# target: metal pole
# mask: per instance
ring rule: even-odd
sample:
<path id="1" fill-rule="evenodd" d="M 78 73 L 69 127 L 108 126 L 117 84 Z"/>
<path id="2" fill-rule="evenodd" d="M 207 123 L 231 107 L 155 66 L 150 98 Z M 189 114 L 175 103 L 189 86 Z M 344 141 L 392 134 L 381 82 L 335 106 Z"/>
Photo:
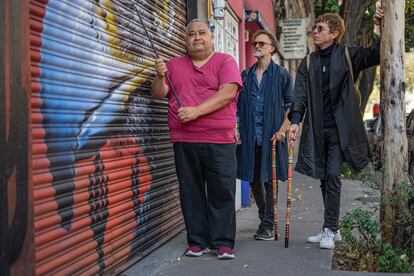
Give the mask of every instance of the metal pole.
<path id="1" fill-rule="evenodd" d="M 133 6 L 135 10 L 140 22 L 142 26 L 151 45 L 151 47 L 156 56 L 157 60 L 160 57 L 156 49 L 145 25 L 137 8 L 134 3 Z M 182 107 L 181 103 L 172 84 L 170 79 L 167 73 L 165 75 L 167 81 L 176 100 L 180 108 L 181 107 Z"/>

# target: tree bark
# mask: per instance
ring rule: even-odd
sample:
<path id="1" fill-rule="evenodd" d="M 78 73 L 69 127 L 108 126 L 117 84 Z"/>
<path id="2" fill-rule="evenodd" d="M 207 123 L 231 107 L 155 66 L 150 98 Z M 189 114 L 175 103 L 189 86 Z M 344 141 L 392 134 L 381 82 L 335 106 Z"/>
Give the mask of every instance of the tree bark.
<path id="1" fill-rule="evenodd" d="M 397 248 L 407 247 L 410 242 L 412 234 L 412 230 L 405 224 L 409 223 L 408 219 L 414 215 L 409 212 L 408 200 L 404 199 L 407 195 L 403 194 L 403 187 L 411 186 L 408 179 L 408 155 L 405 116 L 405 95 L 404 43 L 405 13 L 404 15 L 405 1 L 396 1 L 382 0 L 382 5 L 384 12 L 384 17 L 382 23 L 381 46 L 381 112 L 384 135 L 383 146 L 383 166 L 384 170 L 382 191 L 381 198 L 381 230 L 383 240 Z"/>
<path id="2" fill-rule="evenodd" d="M 376 72 L 376 68 L 378 67 L 371 67 L 361 72 L 360 76 L 359 77 L 359 81 L 358 86 L 361 93 L 361 112 L 364 112 L 370 96 L 373 90 L 373 88 Z"/>
<path id="3" fill-rule="evenodd" d="M 343 38 L 343 42 L 347 45 L 355 45 L 355 44 L 367 46 L 369 44 L 366 42 L 372 43 L 373 29 L 369 30 L 363 33 L 359 37 L 359 30 L 361 29 L 364 15 L 369 5 L 377 0 L 344 0 L 340 8 L 340 13 L 343 18 L 345 22 L 346 31 Z M 371 68 L 364 71 L 362 71 L 359 77 L 359 89 L 361 93 L 361 112 L 363 113 L 369 98 L 372 92 L 376 69 L 375 68 Z"/>
<path id="4" fill-rule="evenodd" d="M 343 41 L 345 44 L 352 45 L 358 43 L 358 33 L 362 24 L 363 19 L 365 12 L 370 4 L 375 0 L 347 0 L 342 3 L 343 10 L 341 7 L 341 12 L 343 12 L 342 16 L 345 22 L 346 33 L 344 34 Z"/>

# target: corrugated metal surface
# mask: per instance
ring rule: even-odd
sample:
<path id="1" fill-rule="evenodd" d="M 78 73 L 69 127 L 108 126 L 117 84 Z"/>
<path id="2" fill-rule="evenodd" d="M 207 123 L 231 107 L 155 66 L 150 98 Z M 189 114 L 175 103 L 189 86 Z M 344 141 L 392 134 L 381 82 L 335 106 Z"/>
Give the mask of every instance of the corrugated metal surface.
<path id="1" fill-rule="evenodd" d="M 30 27 L 32 94 L 31 100 L 32 114 L 33 187 L 35 226 L 35 274 L 92 274 L 104 271 L 112 271 L 121 264 L 141 256 L 182 229 L 182 222 L 172 149 L 169 139 L 166 101 L 154 101 L 149 94 L 151 80 L 154 74 L 153 65 L 154 55 L 150 49 L 150 45 L 131 5 L 135 3 L 149 28 L 155 44 L 162 56 L 169 58 L 184 54 L 185 1 L 97 0 L 32 0 L 30 4 Z"/>
<path id="2" fill-rule="evenodd" d="M 33 243 L 32 196 L 29 174 L 30 170 L 30 139 L 28 131 L 29 125 L 29 118 L 30 82 L 28 66 L 29 58 L 28 26 L 27 22 L 28 6 L 25 0 L 0 0 L 0 140 L 0 276 L 17 275 L 32 275 L 30 265 L 33 261 L 32 247 Z"/>

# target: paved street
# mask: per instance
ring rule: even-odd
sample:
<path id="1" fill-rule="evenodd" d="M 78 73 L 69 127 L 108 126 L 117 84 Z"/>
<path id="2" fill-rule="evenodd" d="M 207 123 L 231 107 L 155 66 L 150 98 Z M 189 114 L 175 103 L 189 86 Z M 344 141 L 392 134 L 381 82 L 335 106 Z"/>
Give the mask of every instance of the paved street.
<path id="1" fill-rule="evenodd" d="M 186 247 L 185 238 L 185 233 L 182 233 L 162 247 L 152 253 L 122 275 L 210 275 L 353 275 L 381 275 L 377 273 L 359 273 L 331 271 L 331 265 L 332 251 L 319 249 L 317 244 L 306 243 L 306 237 L 318 231 L 322 223 L 322 214 L 321 198 L 318 181 L 295 174 L 294 179 L 291 226 L 290 248 L 284 249 L 284 222 L 286 198 L 286 183 L 280 183 L 280 202 L 279 207 L 280 211 L 281 237 L 279 241 L 255 241 L 252 237 L 258 226 L 257 211 L 255 207 L 241 209 L 237 214 L 237 238 L 235 250 L 236 260 L 218 261 L 214 252 L 210 253 L 198 258 L 191 258 L 182 256 Z M 363 196 L 360 182 L 344 180 L 342 194 L 342 215 L 347 211 L 364 205 L 356 198 Z"/>

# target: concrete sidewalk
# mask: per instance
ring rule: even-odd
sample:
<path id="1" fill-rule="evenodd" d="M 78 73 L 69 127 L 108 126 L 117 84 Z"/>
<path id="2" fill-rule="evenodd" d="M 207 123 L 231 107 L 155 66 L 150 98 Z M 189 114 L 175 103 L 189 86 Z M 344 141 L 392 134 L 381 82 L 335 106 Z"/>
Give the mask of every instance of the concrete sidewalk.
<path id="1" fill-rule="evenodd" d="M 258 227 L 257 209 L 254 207 L 241 209 L 237 214 L 237 233 L 235 250 L 236 260 L 217 260 L 215 251 L 198 258 L 182 256 L 186 247 L 185 232 L 179 235 L 165 245 L 161 247 L 125 272 L 122 275 L 225 275 L 328 275 L 391 275 L 393 274 L 365 273 L 331 271 L 332 251 L 319 249 L 317 244 L 306 243 L 307 236 L 319 232 L 323 221 L 323 212 L 319 182 L 295 173 L 293 183 L 290 242 L 288 249 L 284 248 L 284 231 L 286 203 L 286 183 L 280 183 L 279 213 L 280 233 L 279 241 L 255 241 L 252 237 Z M 341 216 L 346 212 L 363 205 L 356 198 L 363 196 L 360 182 L 343 180 Z"/>

